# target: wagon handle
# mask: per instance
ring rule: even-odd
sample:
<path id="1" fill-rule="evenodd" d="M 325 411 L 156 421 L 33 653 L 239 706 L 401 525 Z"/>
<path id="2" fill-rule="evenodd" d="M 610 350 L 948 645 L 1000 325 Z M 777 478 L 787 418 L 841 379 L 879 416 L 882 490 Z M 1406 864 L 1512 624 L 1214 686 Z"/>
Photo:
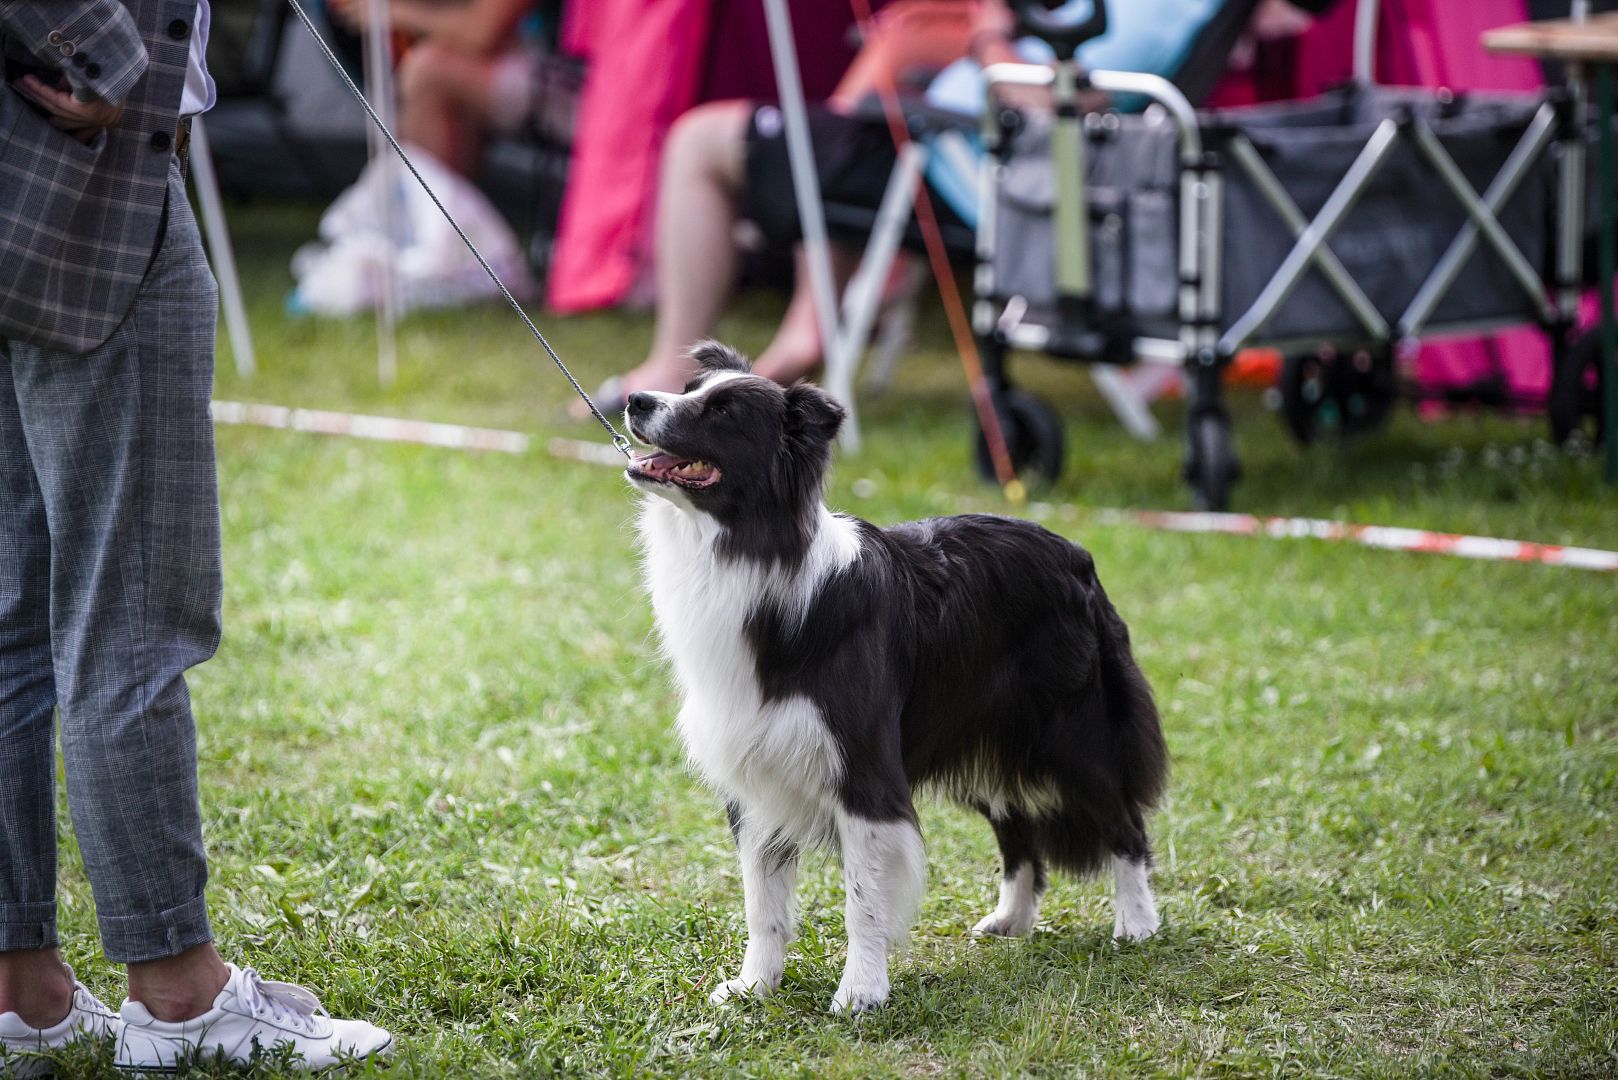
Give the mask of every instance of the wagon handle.
<path id="1" fill-rule="evenodd" d="M 1050 44 L 1059 60 L 1071 60 L 1080 44 L 1105 34 L 1108 23 L 1105 0 L 1092 0 L 1089 18 L 1082 17 L 1083 0 L 1012 0 L 1012 7 L 1017 17 L 1019 33 L 1035 35 Z"/>
<path id="2" fill-rule="evenodd" d="M 1375 84 L 1375 58 L 1380 0 L 1357 0 L 1353 36 L 1353 81 L 1363 88 Z"/>

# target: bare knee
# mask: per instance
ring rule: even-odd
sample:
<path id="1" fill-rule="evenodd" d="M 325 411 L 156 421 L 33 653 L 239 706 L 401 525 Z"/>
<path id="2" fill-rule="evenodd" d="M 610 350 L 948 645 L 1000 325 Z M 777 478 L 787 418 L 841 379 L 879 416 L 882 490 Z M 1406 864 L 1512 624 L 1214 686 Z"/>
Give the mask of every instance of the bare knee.
<path id="1" fill-rule="evenodd" d="M 673 125 L 663 151 L 663 171 L 666 178 L 676 181 L 700 178 L 719 183 L 731 191 L 739 190 L 744 180 L 745 136 L 748 122 L 754 107 L 750 102 L 735 100 L 704 104 L 687 111 Z"/>
<path id="2" fill-rule="evenodd" d="M 400 63 L 397 75 L 398 91 L 401 101 L 406 104 L 445 104 L 482 111 L 496 62 L 490 58 L 426 40 L 413 47 Z"/>
<path id="3" fill-rule="evenodd" d="M 400 98 L 410 100 L 441 96 L 444 89 L 441 74 L 451 51 L 442 45 L 426 39 L 407 52 L 399 64 L 396 76 Z"/>

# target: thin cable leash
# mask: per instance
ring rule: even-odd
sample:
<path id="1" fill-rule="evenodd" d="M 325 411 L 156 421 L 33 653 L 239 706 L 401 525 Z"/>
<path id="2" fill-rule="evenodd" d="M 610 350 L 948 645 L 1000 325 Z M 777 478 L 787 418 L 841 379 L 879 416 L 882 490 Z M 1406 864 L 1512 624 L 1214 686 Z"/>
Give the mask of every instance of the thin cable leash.
<path id="1" fill-rule="evenodd" d="M 411 173 L 516 313 L 608 434 L 615 448 L 626 457 L 631 456 L 631 441 L 619 432 L 593 401 L 497 274 L 449 212 L 345 69 L 298 0 L 288 0 L 330 64 Z"/>

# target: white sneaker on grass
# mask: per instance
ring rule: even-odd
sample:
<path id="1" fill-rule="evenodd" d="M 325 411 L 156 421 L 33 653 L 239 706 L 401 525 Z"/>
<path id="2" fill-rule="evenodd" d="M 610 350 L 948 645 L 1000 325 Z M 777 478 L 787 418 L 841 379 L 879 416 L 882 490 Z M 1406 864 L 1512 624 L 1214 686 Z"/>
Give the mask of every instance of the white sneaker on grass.
<path id="1" fill-rule="evenodd" d="M 257 1047 L 268 1053 L 284 1043 L 298 1059 L 299 1067 L 312 1070 L 387 1053 L 393 1040 L 388 1032 L 364 1021 L 331 1018 L 311 991 L 292 984 L 264 980 L 252 969 L 227 965 L 231 975 L 209 1011 L 187 1021 L 168 1022 L 155 1019 L 141 1003 L 127 1000 L 121 1008 L 121 1025 L 115 1062 L 120 1069 L 136 1072 L 171 1071 L 177 1063 L 199 1054 L 209 1058 L 222 1051 L 227 1060 L 247 1064 Z"/>
<path id="2" fill-rule="evenodd" d="M 16 1012 L 0 1013 L 0 1077 L 21 1079 L 48 1075 L 54 1071 L 54 1063 L 40 1055 L 63 1048 L 79 1039 L 97 1039 L 116 1034 L 119 1023 L 118 1015 L 75 979 L 71 1006 L 65 1018 L 55 1025 L 45 1028 L 35 1028 L 24 1022 Z"/>

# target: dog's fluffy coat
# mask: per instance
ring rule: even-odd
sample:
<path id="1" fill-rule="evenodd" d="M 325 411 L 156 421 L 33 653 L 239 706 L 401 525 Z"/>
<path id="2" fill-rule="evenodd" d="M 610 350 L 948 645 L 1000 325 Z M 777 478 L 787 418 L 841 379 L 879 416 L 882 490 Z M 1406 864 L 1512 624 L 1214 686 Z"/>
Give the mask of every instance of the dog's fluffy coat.
<path id="1" fill-rule="evenodd" d="M 1147 878 L 1150 854 L 1144 816 L 1161 789 L 1167 757 L 1150 689 L 1131 656 L 1127 629 L 1106 596 L 1087 551 L 1031 523 L 982 515 L 939 518 L 882 529 L 826 510 L 821 493 L 842 410 L 826 393 L 804 383 L 784 389 L 750 372 L 744 357 L 707 342 L 692 352 L 702 370 L 682 394 L 632 394 L 626 416 L 634 437 L 655 449 L 636 456 L 626 473 L 637 487 L 663 497 L 646 499 L 641 516 L 646 576 L 660 635 L 685 698 L 677 724 L 693 764 L 725 800 L 740 854 L 749 939 L 740 972 L 712 996 L 767 992 L 779 983 L 793 926 L 794 877 L 801 850 L 823 842 L 840 850 L 846 878 L 848 959 L 832 1008 L 857 1011 L 879 1005 L 888 995 L 887 953 L 904 939 L 923 888 L 925 861 L 912 797 L 928 784 L 986 814 L 1000 843 L 1004 872 L 998 906 L 975 927 L 984 934 L 1023 935 L 1035 924 L 1047 864 L 1079 874 L 1112 862 L 1117 882 L 1115 935 L 1137 939 L 1159 924 Z"/>

